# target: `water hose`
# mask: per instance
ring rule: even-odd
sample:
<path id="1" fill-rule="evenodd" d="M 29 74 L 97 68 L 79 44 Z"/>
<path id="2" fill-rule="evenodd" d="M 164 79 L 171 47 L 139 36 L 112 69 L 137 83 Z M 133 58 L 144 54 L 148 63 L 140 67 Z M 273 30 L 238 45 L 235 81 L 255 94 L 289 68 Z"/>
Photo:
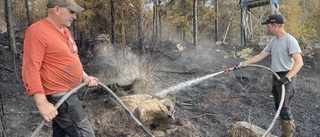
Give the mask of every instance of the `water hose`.
<path id="1" fill-rule="evenodd" d="M 99 82 L 99 85 L 105 88 L 120 104 L 125 110 L 135 121 L 150 137 L 154 137 L 154 135 L 149 132 L 139 121 L 130 111 L 125 105 L 116 95 L 116 94 L 105 85 Z"/>
<path id="2" fill-rule="evenodd" d="M 100 82 L 99 83 L 100 87 L 101 86 L 109 92 L 120 104 L 125 110 L 134 120 L 150 137 L 154 137 L 141 123 L 130 111 L 120 99 L 114 94 L 112 90 L 110 90 L 107 86 Z M 63 102 L 71 96 L 71 95 L 75 93 L 81 88 L 87 85 L 88 83 L 89 82 L 84 82 L 82 83 L 76 87 L 67 92 L 55 105 L 55 108 L 58 109 Z M 45 124 L 45 120 L 43 118 L 41 122 L 33 132 L 31 136 L 32 137 L 36 137 L 37 134 L 41 129 L 44 125 Z"/>
<path id="3" fill-rule="evenodd" d="M 73 94 L 75 93 L 81 88 L 87 85 L 88 83 L 89 82 L 84 82 L 82 83 L 76 87 L 67 92 L 55 105 L 55 109 L 58 109 L 63 102 Z M 44 125 L 46 121 L 43 118 L 41 122 L 33 132 L 31 136 L 32 137 L 36 137 L 37 133 L 39 132 Z"/>
<path id="4" fill-rule="evenodd" d="M 281 109 L 283 105 L 285 94 L 285 87 L 284 85 L 280 86 L 282 87 L 281 99 L 279 105 L 278 110 L 277 110 L 275 115 L 271 123 L 266 131 L 262 137 L 265 137 L 267 134 L 273 127 L 276 121 L 279 116 Z M 254 64 L 250 64 L 242 67 L 254 67 L 263 68 L 268 70 L 273 73 L 274 76 L 278 79 L 280 79 L 279 75 L 271 69 L 267 67 L 260 65 Z M 230 69 L 226 69 L 229 71 L 233 70 L 234 69 L 236 68 L 228 68 Z M 224 71 L 226 72 L 226 70 Z"/>

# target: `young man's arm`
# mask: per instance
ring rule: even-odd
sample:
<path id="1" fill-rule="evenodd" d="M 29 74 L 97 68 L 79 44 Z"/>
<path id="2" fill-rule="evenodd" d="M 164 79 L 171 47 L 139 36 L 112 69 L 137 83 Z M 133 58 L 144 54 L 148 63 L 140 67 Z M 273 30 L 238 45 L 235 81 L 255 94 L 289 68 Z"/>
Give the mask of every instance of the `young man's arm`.
<path id="1" fill-rule="evenodd" d="M 297 74 L 299 72 L 303 65 L 304 64 L 303 61 L 302 57 L 300 53 L 294 53 L 296 54 L 292 54 L 293 60 L 294 58 L 294 63 L 292 69 L 288 72 L 286 76 L 289 78 L 291 78 Z"/>
<path id="2" fill-rule="evenodd" d="M 262 60 L 270 54 L 271 53 L 269 53 L 264 50 L 262 51 L 258 54 L 251 58 L 245 61 L 240 64 L 241 66 L 239 67 L 251 64 L 256 63 Z"/>

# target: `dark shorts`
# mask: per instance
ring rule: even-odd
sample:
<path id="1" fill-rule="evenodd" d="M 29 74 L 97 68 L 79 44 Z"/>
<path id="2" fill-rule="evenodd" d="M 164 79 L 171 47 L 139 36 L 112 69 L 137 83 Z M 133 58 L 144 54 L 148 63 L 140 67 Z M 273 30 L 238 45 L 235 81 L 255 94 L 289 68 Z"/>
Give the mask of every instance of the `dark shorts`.
<path id="1" fill-rule="evenodd" d="M 58 114 L 53 120 L 52 125 L 53 133 L 53 137 L 63 137 L 67 135 L 70 137 L 93 137 L 95 136 L 93 130 L 84 110 L 79 99 L 77 94 L 73 94 L 67 99 L 61 105 L 58 109 Z M 62 98 L 63 94 L 56 94 L 58 95 L 53 95 L 47 96 L 48 101 L 54 104 L 55 104 Z"/>
<path id="2" fill-rule="evenodd" d="M 295 76 L 291 78 L 291 81 L 285 84 L 285 93 L 284 102 L 282 108 L 280 112 L 280 118 L 281 118 L 285 120 L 292 120 L 293 118 L 291 111 L 290 103 L 292 98 L 293 98 L 295 91 L 296 80 L 296 76 Z M 277 79 L 274 75 L 273 77 L 273 81 L 272 92 L 274 97 L 275 105 L 276 109 L 278 109 L 281 99 L 282 90 L 282 86 L 278 85 L 277 83 Z M 289 72 L 277 72 L 277 73 L 281 79 L 283 77 Z"/>

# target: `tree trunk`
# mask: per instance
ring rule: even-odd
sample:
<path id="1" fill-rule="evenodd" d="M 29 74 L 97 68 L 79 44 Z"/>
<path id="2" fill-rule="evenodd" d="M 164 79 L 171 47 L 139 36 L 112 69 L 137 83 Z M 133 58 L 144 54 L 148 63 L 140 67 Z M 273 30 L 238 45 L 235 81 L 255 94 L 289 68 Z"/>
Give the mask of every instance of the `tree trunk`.
<path id="1" fill-rule="evenodd" d="M 28 0 L 25 0 L 26 13 L 28 25 L 29 27 L 31 24 L 30 17 L 29 6 L 28 4 Z"/>
<path id="2" fill-rule="evenodd" d="M 137 9 L 137 18 L 138 22 L 137 20 L 138 24 L 138 40 L 142 55 L 143 54 L 145 54 L 144 39 L 144 34 L 142 26 L 143 26 L 142 11 L 142 4 L 140 0 L 138 0 Z"/>
<path id="3" fill-rule="evenodd" d="M 158 2 L 159 6 L 158 12 L 159 18 L 158 16 L 159 20 L 159 38 L 160 46 L 162 43 L 162 25 L 161 12 L 162 8 L 161 10 L 162 6 L 161 8 L 161 2 L 163 1 L 159 0 Z"/>
<path id="4" fill-rule="evenodd" d="M 76 24 L 75 19 L 72 23 L 72 27 L 74 39 L 77 39 L 76 30 Z"/>
<path id="5" fill-rule="evenodd" d="M 245 22 L 245 18 L 243 17 L 246 15 L 244 15 L 246 11 L 245 12 L 245 8 L 241 6 L 240 9 L 241 7 L 241 12 L 240 10 L 241 14 L 241 15 L 240 19 L 241 17 L 240 29 L 241 41 L 240 39 L 241 43 L 241 46 L 246 46 L 246 40 L 245 25 L 244 27 Z M 242 4 L 242 0 L 240 0 L 240 6 Z"/>
<path id="6" fill-rule="evenodd" d="M 273 4 L 273 0 L 270 0 L 269 4 L 270 2 L 270 6 L 271 14 L 274 14 L 275 13 Z"/>
<path id="7" fill-rule="evenodd" d="M 197 44 L 197 0 L 193 0 L 193 33 L 194 45 L 196 48 Z"/>
<path id="8" fill-rule="evenodd" d="M 217 43 L 219 40 L 219 33 L 218 35 L 219 27 L 219 17 L 217 17 L 215 21 L 215 36 L 216 34 L 215 39 Z M 216 0 L 216 4 L 215 9 L 216 14 L 218 14 L 219 8 L 219 0 Z"/>
<path id="9" fill-rule="evenodd" d="M 186 31 L 187 27 L 186 29 L 187 26 L 183 26 L 181 29 L 182 33 L 181 31 L 182 35 L 181 39 L 183 43 L 184 42 L 186 41 L 186 33 L 187 35 Z M 188 10 L 185 8 L 183 8 L 182 11 L 182 15 L 185 16 L 188 14 Z M 185 5 L 183 6 L 187 5 L 186 2 L 186 0 L 181 0 L 180 4 L 181 2 L 181 5 Z"/>
<path id="10" fill-rule="evenodd" d="M 305 10 L 306 12 L 306 0 L 303 0 L 302 3 L 303 3 L 302 6 L 302 11 L 303 13 L 301 14 L 305 15 L 306 14 Z M 304 18 L 306 17 L 302 16 L 301 17 L 301 23 L 304 24 Z"/>
<path id="11" fill-rule="evenodd" d="M 85 51 L 86 47 L 85 49 L 85 40 L 86 38 L 85 31 L 80 31 L 80 45 L 77 45 L 81 48 L 78 48 L 82 51 Z"/>
<path id="12" fill-rule="evenodd" d="M 112 32 L 111 37 L 111 43 L 114 44 L 115 42 L 115 13 L 114 0 L 110 0 L 110 4 L 111 14 L 111 34 Z"/>
<path id="13" fill-rule="evenodd" d="M 15 60 L 18 54 L 17 51 L 16 47 L 16 43 L 15 36 L 12 23 L 11 4 L 11 0 L 5 0 L 6 17 L 7 29 L 8 35 L 10 42 L 9 50 L 11 50 L 13 57 L 13 63 L 15 71 L 16 81 L 17 83 L 18 81 L 18 77 L 16 65 L 16 61 Z"/>
<path id="14" fill-rule="evenodd" d="M 124 53 L 125 53 L 126 40 L 125 33 L 125 24 L 124 13 L 124 9 L 123 8 L 125 7 L 121 7 L 120 20 L 121 18 L 121 48 Z M 123 4 L 122 0 L 121 3 Z"/>
<path id="15" fill-rule="evenodd" d="M 153 28 L 152 41 L 153 43 L 151 44 L 155 45 L 157 41 L 157 0 L 153 0 L 153 6 L 154 4 L 153 11 Z"/>

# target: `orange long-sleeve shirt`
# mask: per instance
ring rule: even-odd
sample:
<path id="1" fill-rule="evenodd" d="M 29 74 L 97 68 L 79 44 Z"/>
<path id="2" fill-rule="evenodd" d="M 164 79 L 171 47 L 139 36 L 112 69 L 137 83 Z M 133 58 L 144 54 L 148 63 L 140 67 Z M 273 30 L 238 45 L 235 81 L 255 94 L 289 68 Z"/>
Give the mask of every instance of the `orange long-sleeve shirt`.
<path id="1" fill-rule="evenodd" d="M 81 83 L 83 79 L 83 68 L 78 55 L 77 47 L 71 33 L 68 28 L 64 28 L 65 35 L 59 31 L 46 19 L 42 19 L 42 20 L 34 24 L 28 28 L 25 34 L 23 52 L 22 76 L 25 88 L 29 96 L 32 96 L 36 93 L 44 94 L 49 95 L 61 92 L 67 91 L 75 87 Z"/>

